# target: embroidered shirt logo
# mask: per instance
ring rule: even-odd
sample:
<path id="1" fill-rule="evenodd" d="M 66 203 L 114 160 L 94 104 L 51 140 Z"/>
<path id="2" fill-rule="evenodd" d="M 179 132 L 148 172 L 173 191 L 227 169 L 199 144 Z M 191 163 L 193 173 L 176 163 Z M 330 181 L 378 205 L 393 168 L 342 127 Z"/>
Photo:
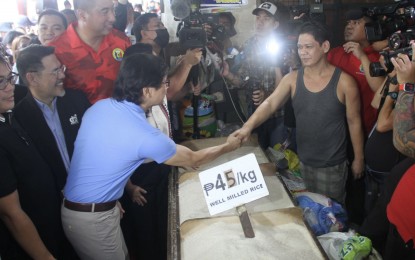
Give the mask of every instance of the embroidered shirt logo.
<path id="1" fill-rule="evenodd" d="M 70 117 L 69 122 L 70 120 L 71 125 L 74 125 L 79 124 L 78 118 L 76 114 L 74 114 L 74 115 Z"/>
<path id="2" fill-rule="evenodd" d="M 122 61 L 123 55 L 124 57 L 124 52 L 123 50 L 119 48 L 115 48 L 112 52 L 112 55 L 114 59 L 118 61 Z"/>

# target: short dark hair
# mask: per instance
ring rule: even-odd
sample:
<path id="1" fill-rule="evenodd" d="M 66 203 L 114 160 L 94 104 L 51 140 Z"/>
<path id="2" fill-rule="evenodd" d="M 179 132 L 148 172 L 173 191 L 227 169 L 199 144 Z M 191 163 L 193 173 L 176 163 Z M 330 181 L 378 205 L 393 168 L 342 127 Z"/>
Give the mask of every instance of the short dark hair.
<path id="1" fill-rule="evenodd" d="M 138 105 L 142 104 L 143 88 L 146 87 L 153 87 L 158 90 L 162 85 L 162 80 L 167 74 L 167 67 L 163 60 L 155 55 L 142 53 L 134 54 L 123 59 L 115 84 L 112 98 L 118 101 L 127 101 L 132 102 Z"/>
<path id="2" fill-rule="evenodd" d="M 38 22 L 38 25 L 41 19 L 44 15 L 52 15 L 57 16 L 61 19 L 65 29 L 69 26 L 68 25 L 66 18 L 63 14 L 56 10 L 52 9 L 44 9 L 39 15 L 37 24 Z"/>
<path id="3" fill-rule="evenodd" d="M 15 30 L 12 30 L 8 32 L 7 33 L 4 37 L 2 43 L 5 45 L 11 45 L 14 39 L 19 36 L 24 35 L 23 33 Z"/>
<path id="4" fill-rule="evenodd" d="M 36 72 L 41 71 L 45 68 L 42 63 L 42 59 L 47 56 L 54 54 L 55 48 L 51 46 L 46 46 L 34 44 L 20 50 L 17 56 L 16 65 L 22 80 L 25 85 L 29 87 L 26 75 L 29 72 Z"/>
<path id="5" fill-rule="evenodd" d="M 158 15 L 154 13 L 146 13 L 141 15 L 134 21 L 134 22 L 132 30 L 137 42 L 139 42 L 141 39 L 141 32 L 148 24 L 151 18 L 155 18 L 154 17 L 158 18 Z"/>
<path id="6" fill-rule="evenodd" d="M 142 53 L 152 54 L 152 46 L 149 44 L 148 44 L 137 42 L 136 44 L 132 45 L 125 50 L 123 58 L 127 58 L 128 57 L 135 54 Z"/>
<path id="7" fill-rule="evenodd" d="M 312 35 L 317 42 L 321 45 L 324 41 L 329 41 L 330 43 L 330 34 L 326 26 L 316 21 L 308 21 L 301 26 L 298 32 L 298 35 L 304 34 L 308 34 Z"/>

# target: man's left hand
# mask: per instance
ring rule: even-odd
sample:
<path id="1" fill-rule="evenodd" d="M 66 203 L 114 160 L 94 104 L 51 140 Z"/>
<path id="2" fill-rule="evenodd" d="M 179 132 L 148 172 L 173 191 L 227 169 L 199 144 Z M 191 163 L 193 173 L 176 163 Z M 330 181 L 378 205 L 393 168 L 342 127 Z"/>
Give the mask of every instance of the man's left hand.
<path id="1" fill-rule="evenodd" d="M 365 55 L 366 55 L 363 50 L 359 43 L 353 42 L 348 42 L 343 45 L 343 47 L 345 52 L 347 53 L 351 53 L 360 60 Z"/>

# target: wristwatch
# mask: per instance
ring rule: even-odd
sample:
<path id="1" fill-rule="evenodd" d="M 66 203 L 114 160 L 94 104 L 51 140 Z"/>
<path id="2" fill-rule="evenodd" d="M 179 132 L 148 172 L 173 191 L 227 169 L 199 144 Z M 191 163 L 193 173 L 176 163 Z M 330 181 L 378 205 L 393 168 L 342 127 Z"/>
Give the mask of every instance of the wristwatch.
<path id="1" fill-rule="evenodd" d="M 415 84 L 411 83 L 403 83 L 399 84 L 399 91 L 403 91 L 409 93 L 415 93 Z"/>
<path id="2" fill-rule="evenodd" d="M 389 96 L 394 100 L 396 100 L 398 97 L 398 92 L 388 92 L 388 96 Z"/>

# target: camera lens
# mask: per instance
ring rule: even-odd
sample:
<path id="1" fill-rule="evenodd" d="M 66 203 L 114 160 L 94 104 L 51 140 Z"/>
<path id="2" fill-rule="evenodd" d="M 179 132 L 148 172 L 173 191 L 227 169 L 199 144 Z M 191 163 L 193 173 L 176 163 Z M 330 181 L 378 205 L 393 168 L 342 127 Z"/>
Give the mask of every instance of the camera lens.
<path id="1" fill-rule="evenodd" d="M 405 39 L 404 35 L 400 33 L 393 33 L 389 38 L 389 48 L 393 49 L 394 50 L 404 47 Z"/>
<path id="2" fill-rule="evenodd" d="M 386 76 L 387 73 L 385 69 L 381 66 L 380 62 L 371 62 L 369 68 L 370 75 L 371 77 L 375 77 Z"/>

